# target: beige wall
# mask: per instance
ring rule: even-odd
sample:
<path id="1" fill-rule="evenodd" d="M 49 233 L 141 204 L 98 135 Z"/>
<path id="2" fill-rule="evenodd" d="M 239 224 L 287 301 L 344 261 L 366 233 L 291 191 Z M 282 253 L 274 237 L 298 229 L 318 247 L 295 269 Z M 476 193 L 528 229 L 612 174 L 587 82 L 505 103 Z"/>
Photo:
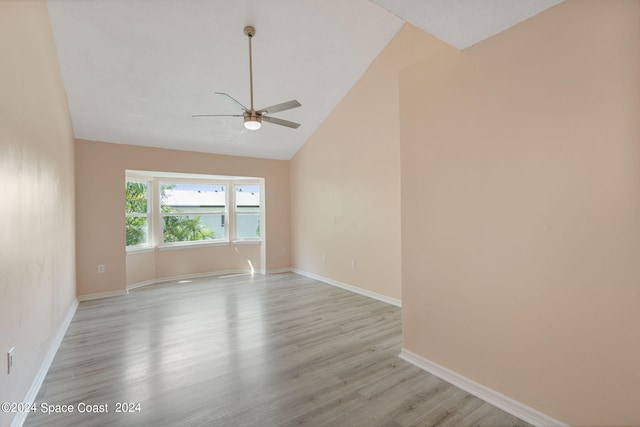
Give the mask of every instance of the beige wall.
<path id="1" fill-rule="evenodd" d="M 640 140 L 640 1 L 567 1 L 499 35 L 459 53 L 445 53 L 407 69 L 401 75 L 401 107 L 403 298 L 404 348 L 571 425 L 640 425 Z"/>
<path id="2" fill-rule="evenodd" d="M 130 253 L 126 255 L 126 282 L 127 286 L 158 279 L 216 272 L 248 272 L 253 268 L 256 272 L 261 272 L 261 244 L 241 243 L 199 247 L 168 248 L 160 250 L 156 249 L 152 252 Z"/>
<path id="3" fill-rule="evenodd" d="M 444 49 L 452 49 L 443 43 L 409 25 L 405 25 L 360 79 L 291 161 L 293 267 L 393 298 L 401 297 L 400 252 L 400 158 L 398 86 L 398 70 Z M 352 259 L 356 259 L 356 268 L 352 267 Z"/>
<path id="4" fill-rule="evenodd" d="M 158 251 L 152 260 L 145 254 L 130 257 L 130 271 L 127 277 L 127 260 L 125 248 L 124 215 L 123 203 L 125 179 L 125 169 L 260 177 L 265 178 L 265 205 L 266 227 L 264 231 L 266 242 L 266 266 L 258 265 L 268 271 L 290 267 L 290 220 L 289 170 L 287 161 L 248 158 L 131 146 L 90 141 L 76 140 L 76 155 L 77 277 L 79 295 L 84 295 L 125 290 L 126 285 L 152 279 L 221 270 L 237 269 L 247 261 L 238 255 L 255 257 L 256 246 L 246 245 L 228 245 L 195 249 L 182 249 Z M 105 264 L 105 273 L 97 273 L 98 264 Z"/>
<path id="5" fill-rule="evenodd" d="M 64 90 L 48 18 L 46 3 L 42 1 L 1 1 L 0 6 L 0 179 L 2 183 L 2 218 L 0 229 L 0 402 L 20 402 L 24 400 L 65 318 L 75 301 L 73 139 Z M 14 371 L 7 376 L 6 351 L 15 346 Z M 0 412 L 0 426 L 9 426 L 14 414 Z"/>

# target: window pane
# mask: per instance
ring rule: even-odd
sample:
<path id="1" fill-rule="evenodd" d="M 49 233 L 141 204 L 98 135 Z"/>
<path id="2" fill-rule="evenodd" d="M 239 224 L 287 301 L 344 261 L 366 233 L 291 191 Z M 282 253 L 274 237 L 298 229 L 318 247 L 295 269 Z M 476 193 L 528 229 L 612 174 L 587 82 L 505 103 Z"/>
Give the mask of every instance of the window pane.
<path id="1" fill-rule="evenodd" d="M 126 216 L 126 246 L 141 245 L 148 243 L 148 221 L 146 216 Z"/>
<path id="2" fill-rule="evenodd" d="M 160 187 L 161 209 L 163 213 L 166 212 L 176 213 L 180 212 L 199 213 L 204 213 L 225 212 L 226 200 L 226 189 L 224 185 L 197 184 L 162 183 Z"/>
<path id="3" fill-rule="evenodd" d="M 222 239 L 226 238 L 225 231 L 226 218 L 224 213 L 215 214 L 201 215 L 201 224 L 213 233 L 212 239 Z"/>
<path id="4" fill-rule="evenodd" d="M 163 242 L 177 242 L 207 240 L 220 239 L 224 238 L 224 231 L 219 232 L 219 230 L 225 230 L 219 226 L 223 222 L 222 215 L 163 215 Z M 216 230 L 215 224 L 218 224 L 218 229 Z"/>
<path id="5" fill-rule="evenodd" d="M 127 181 L 125 187 L 125 214 L 126 246 L 131 246 L 148 244 L 148 183 L 133 181 Z"/>
<path id="6" fill-rule="evenodd" d="M 235 192 L 236 216 L 236 238 L 241 239 L 254 239 L 260 237 L 260 185 L 235 185 Z"/>
<path id="7" fill-rule="evenodd" d="M 237 238 L 243 239 L 250 238 L 260 238 L 260 213 L 250 214 L 244 214 L 238 213 L 236 217 L 237 217 Z"/>
<path id="8" fill-rule="evenodd" d="M 148 187 L 147 183 L 129 181 L 126 182 L 125 197 L 125 213 L 148 213 L 148 205 L 147 201 L 148 195 Z"/>

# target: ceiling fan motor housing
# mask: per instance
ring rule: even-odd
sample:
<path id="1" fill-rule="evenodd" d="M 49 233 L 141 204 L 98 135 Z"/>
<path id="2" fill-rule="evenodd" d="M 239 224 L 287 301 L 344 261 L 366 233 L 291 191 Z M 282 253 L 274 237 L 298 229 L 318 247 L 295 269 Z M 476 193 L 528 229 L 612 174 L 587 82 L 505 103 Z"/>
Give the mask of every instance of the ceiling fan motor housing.
<path id="1" fill-rule="evenodd" d="M 245 128 L 252 130 L 258 130 L 261 126 L 262 119 L 260 114 L 254 111 L 243 111 L 244 121 Z"/>

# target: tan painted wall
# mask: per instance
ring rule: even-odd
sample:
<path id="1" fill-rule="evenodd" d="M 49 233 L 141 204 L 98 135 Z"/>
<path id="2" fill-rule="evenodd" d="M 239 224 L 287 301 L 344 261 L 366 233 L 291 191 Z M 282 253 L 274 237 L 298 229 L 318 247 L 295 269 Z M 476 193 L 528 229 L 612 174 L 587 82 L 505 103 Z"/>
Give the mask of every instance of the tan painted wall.
<path id="1" fill-rule="evenodd" d="M 131 253 L 126 255 L 125 272 L 126 278 L 125 282 L 126 286 L 152 281 L 159 277 L 156 274 L 156 250 L 151 251 Z"/>
<path id="2" fill-rule="evenodd" d="M 40 368 L 51 345 L 75 299 L 73 139 L 64 90 L 48 18 L 46 3 L 42 1 L 1 1 L 0 6 L 0 180 L 2 184 L 2 219 L 0 229 L 0 402 L 19 402 L 23 401 Z M 7 376 L 6 351 L 15 346 L 14 371 Z M 0 426 L 9 426 L 14 414 L 0 412 Z"/>
<path id="3" fill-rule="evenodd" d="M 247 158 L 123 145 L 81 140 L 76 140 L 76 152 L 77 271 L 78 295 L 124 290 L 126 285 L 155 278 L 149 276 L 149 269 L 154 268 L 156 277 L 166 277 L 219 270 L 236 269 L 238 265 L 235 244 L 216 247 L 159 251 L 153 263 L 141 255 L 141 263 L 132 269 L 127 279 L 123 205 L 125 174 L 126 169 L 190 173 L 248 176 L 265 178 L 266 254 L 266 271 L 290 267 L 290 220 L 289 170 L 287 161 Z M 237 245 L 244 254 L 254 256 L 255 249 Z M 97 273 L 97 264 L 105 264 L 105 273 Z M 229 260 L 230 265 L 221 265 L 220 260 Z"/>
<path id="4" fill-rule="evenodd" d="M 196 274 L 215 272 L 242 271 L 250 271 L 252 267 L 257 271 L 261 271 L 261 244 L 227 244 L 223 245 L 156 250 L 152 252 L 130 253 L 126 255 L 126 286 L 132 285 L 151 280 Z"/>
<path id="5" fill-rule="evenodd" d="M 407 69 L 401 75 L 401 100 L 403 300 L 403 327 L 405 348 L 571 425 L 640 425 L 640 141 L 640 1 L 568 1 L 463 52 L 443 54 Z"/>
<path id="6" fill-rule="evenodd" d="M 405 25 L 340 103 L 291 161 L 293 264 L 296 268 L 394 298 L 401 297 L 400 252 L 400 163 L 398 70 L 449 47 L 443 43 L 409 25 Z M 351 260 L 356 259 L 356 268 L 352 268 Z"/>

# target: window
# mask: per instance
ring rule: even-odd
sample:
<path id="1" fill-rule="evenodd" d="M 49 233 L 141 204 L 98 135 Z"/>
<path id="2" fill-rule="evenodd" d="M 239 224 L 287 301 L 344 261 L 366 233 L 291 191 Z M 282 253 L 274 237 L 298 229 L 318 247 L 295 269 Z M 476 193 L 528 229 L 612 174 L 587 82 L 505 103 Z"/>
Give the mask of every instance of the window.
<path id="1" fill-rule="evenodd" d="M 222 184 L 181 183 L 176 182 L 160 182 L 160 209 L 162 221 L 162 243 L 210 240 L 227 240 L 225 221 L 227 214 L 226 185 Z"/>
<path id="2" fill-rule="evenodd" d="M 235 185 L 235 195 L 234 199 L 235 203 L 236 231 L 236 239 L 240 240 L 259 239 L 260 235 L 260 186 L 255 184 L 249 185 L 245 184 Z"/>
<path id="3" fill-rule="evenodd" d="M 256 178 L 128 170 L 126 174 L 125 210 L 126 214 L 126 246 L 128 251 L 150 250 L 155 247 L 165 249 L 195 245 L 216 245 L 227 244 L 231 242 L 258 243 L 263 240 L 264 232 L 263 191 L 264 179 Z"/>
<path id="4" fill-rule="evenodd" d="M 145 246 L 149 244 L 149 183 L 142 181 L 127 180 L 125 187 L 125 213 L 126 247 L 139 246 Z"/>

